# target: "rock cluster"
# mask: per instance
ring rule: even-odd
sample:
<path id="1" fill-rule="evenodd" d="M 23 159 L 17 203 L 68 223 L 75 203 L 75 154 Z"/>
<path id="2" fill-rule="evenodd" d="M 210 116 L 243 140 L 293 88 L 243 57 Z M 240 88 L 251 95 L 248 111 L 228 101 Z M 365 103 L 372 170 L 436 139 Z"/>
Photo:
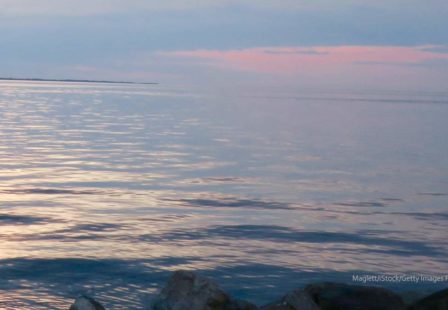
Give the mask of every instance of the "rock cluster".
<path id="1" fill-rule="evenodd" d="M 188 271 L 176 271 L 161 291 L 145 309 L 152 310 L 448 310 L 448 289 L 430 295 L 410 305 L 406 305 L 403 300 L 398 294 L 382 288 L 351 285 L 336 283 L 327 283 L 311 284 L 304 288 L 293 291 L 287 294 L 278 301 L 259 307 L 248 302 L 234 299 L 216 284 L 210 280 Z M 80 296 L 68 310 L 106 310 L 103 306 L 92 298 L 85 296 Z"/>

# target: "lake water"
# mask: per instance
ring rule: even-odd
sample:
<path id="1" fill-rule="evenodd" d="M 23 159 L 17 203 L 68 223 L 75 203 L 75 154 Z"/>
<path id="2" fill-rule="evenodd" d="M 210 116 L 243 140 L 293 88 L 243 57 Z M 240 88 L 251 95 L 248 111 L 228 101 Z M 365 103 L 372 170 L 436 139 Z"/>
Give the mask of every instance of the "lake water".
<path id="1" fill-rule="evenodd" d="M 171 271 L 178 269 L 193 269 L 211 277 L 236 296 L 261 303 L 271 300 L 294 288 L 315 281 L 352 282 L 352 274 L 448 274 L 448 93 L 340 91 L 305 90 L 294 94 L 271 93 L 233 94 L 191 93 L 154 85 L 135 85 L 11 82 L 3 81 L 0 87 L 0 309 L 67 309 L 73 298 L 85 291 L 113 309 L 136 309 L 165 282 Z M 409 289 L 408 283 L 380 283 L 400 290 Z M 447 287 L 448 282 L 430 285 L 432 290 Z"/>

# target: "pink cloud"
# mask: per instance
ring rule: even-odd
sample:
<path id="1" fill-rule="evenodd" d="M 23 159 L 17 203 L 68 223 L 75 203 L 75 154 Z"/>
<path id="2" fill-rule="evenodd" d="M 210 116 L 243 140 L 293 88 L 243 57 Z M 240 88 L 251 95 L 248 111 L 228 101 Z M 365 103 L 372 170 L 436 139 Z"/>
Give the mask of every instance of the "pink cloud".
<path id="1" fill-rule="evenodd" d="M 206 64 L 211 64 L 218 67 L 272 74 L 292 75 L 322 68 L 329 70 L 343 66 L 360 64 L 383 65 L 394 65 L 401 64 L 405 65 L 422 63 L 426 61 L 433 60 L 448 59 L 448 53 L 436 53 L 430 50 L 436 46 L 403 47 L 349 46 L 343 46 L 329 47 L 323 46 L 310 48 L 296 47 L 283 47 L 255 48 L 236 50 L 223 51 L 213 50 L 201 50 L 166 52 L 161 54 L 165 56 L 201 60 Z"/>

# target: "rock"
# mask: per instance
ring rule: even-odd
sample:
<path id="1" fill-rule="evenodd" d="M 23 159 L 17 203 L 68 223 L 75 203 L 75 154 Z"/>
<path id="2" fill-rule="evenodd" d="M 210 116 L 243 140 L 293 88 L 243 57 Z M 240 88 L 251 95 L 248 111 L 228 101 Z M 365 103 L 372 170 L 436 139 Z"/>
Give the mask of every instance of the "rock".
<path id="1" fill-rule="evenodd" d="M 413 304 L 419 300 L 422 299 L 430 294 L 430 292 L 422 291 L 404 291 L 399 293 L 402 299 L 406 305 L 410 305 Z"/>
<path id="2" fill-rule="evenodd" d="M 384 288 L 360 286 L 334 283 L 323 283 L 321 284 L 314 284 L 308 285 L 305 289 L 311 296 L 321 310 L 327 310 L 395 310 L 400 310 L 405 309 L 404 303 L 400 296 Z"/>
<path id="3" fill-rule="evenodd" d="M 98 302 L 92 298 L 91 298 L 87 296 L 82 296 L 78 298 L 74 302 L 69 309 L 70 310 L 105 310 L 105 308 Z"/>
<path id="4" fill-rule="evenodd" d="M 319 310 L 319 308 L 308 293 L 302 290 L 296 290 L 290 293 L 289 293 L 283 297 L 280 301 L 270 304 L 261 307 L 261 310 Z"/>
<path id="5" fill-rule="evenodd" d="M 448 310 L 448 289 L 443 290 L 430 295 L 418 301 L 409 307 L 409 310 Z"/>
<path id="6" fill-rule="evenodd" d="M 235 301 L 231 301 L 230 305 L 226 306 L 225 310 L 258 310 L 258 307 L 255 305 L 246 301 L 240 300 L 233 300 Z"/>
<path id="7" fill-rule="evenodd" d="M 170 279 L 159 295 L 152 303 L 150 309 L 157 310 L 226 310 L 233 305 L 229 295 L 227 294 L 213 282 L 205 278 L 196 275 L 195 273 L 186 271 L 176 271 Z"/>

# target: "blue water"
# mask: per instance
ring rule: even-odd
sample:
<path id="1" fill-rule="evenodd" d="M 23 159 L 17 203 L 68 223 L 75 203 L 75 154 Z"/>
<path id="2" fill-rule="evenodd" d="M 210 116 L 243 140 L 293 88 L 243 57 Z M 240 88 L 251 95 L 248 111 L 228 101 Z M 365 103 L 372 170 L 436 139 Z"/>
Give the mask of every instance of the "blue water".
<path id="1" fill-rule="evenodd" d="M 174 269 L 192 269 L 212 278 L 236 296 L 261 303 L 272 300 L 290 289 L 323 280 L 350 282 L 353 274 L 448 274 L 448 245 L 446 228 L 448 219 L 448 93 L 387 92 L 306 90 L 292 94 L 276 93 L 239 94 L 197 93 L 152 85 L 123 85 L 27 82 L 0 82 L 0 305 L 2 309 L 66 309 L 77 294 L 87 292 L 114 309 L 137 309 L 162 285 Z M 386 284 L 397 290 L 409 289 L 406 284 Z M 432 290 L 447 287 L 448 282 L 432 285 Z"/>

